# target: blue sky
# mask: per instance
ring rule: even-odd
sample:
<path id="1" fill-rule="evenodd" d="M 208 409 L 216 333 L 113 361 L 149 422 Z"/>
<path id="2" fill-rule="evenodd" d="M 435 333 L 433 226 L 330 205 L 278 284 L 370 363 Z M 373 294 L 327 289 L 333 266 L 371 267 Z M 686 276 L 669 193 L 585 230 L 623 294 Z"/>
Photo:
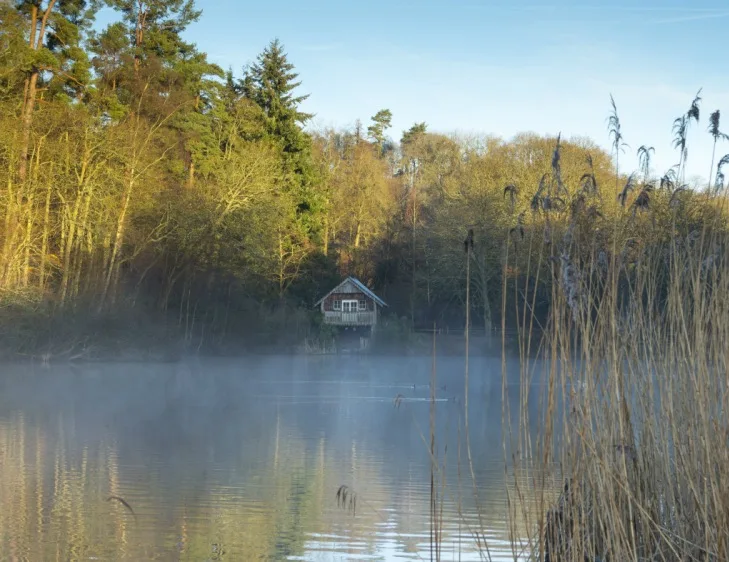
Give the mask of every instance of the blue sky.
<path id="1" fill-rule="evenodd" d="M 711 139 L 706 131 L 709 112 L 719 108 L 726 111 L 725 128 L 729 133 L 729 75 L 722 61 L 729 22 L 729 5 L 715 0 L 693 3 L 677 0 L 612 3 L 530 0 L 369 1 L 331 0 L 248 2 L 229 0 L 197 0 L 204 15 L 185 34 L 215 62 L 238 73 L 276 36 L 282 41 L 302 80 L 301 92 L 311 94 L 303 109 L 317 114 L 311 126 L 352 126 L 358 117 L 366 124 L 378 109 L 389 108 L 393 114 L 393 128 L 389 132 L 395 139 L 414 122 L 427 121 L 430 131 L 490 134 L 508 138 L 519 132 L 588 136 L 605 147 L 609 146 L 606 120 L 609 112 L 609 93 L 615 96 L 626 141 L 631 146 L 621 158 L 627 166 L 636 165 L 635 151 L 642 143 L 656 147 L 655 170 L 661 174 L 678 159 L 671 145 L 671 121 L 687 110 L 697 90 L 703 86 L 702 121 L 689 132 L 688 175 L 708 176 L 711 156 Z M 729 141 L 716 152 L 729 153 Z"/>

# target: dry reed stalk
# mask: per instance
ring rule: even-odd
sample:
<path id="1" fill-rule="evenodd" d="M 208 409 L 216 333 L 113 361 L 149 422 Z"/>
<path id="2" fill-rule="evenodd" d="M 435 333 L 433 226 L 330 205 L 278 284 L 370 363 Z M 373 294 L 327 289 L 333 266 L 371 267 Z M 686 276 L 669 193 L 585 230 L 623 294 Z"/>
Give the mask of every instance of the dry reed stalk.
<path id="1" fill-rule="evenodd" d="M 729 346 L 729 272 L 726 197 L 710 194 L 702 199 L 685 191 L 679 200 L 671 187 L 637 192 L 634 203 L 617 212 L 607 241 L 578 225 L 567 240 L 552 240 L 552 248 L 561 247 L 559 273 L 552 263 L 552 310 L 538 355 L 546 368 L 537 442 L 520 464 L 532 477 L 533 490 L 523 490 L 517 483 L 515 500 L 535 533 L 526 540 L 533 559 L 572 562 L 619 560 L 696 560 L 717 561 L 729 559 Z M 525 352 L 531 339 L 533 308 L 527 315 L 529 292 L 516 293 L 520 324 L 521 392 L 527 392 L 531 382 L 530 357 Z M 521 397 L 518 435 L 521 452 L 530 434 L 529 399 Z M 698 95 L 678 130 L 682 162 L 679 178 L 685 167 L 685 125 L 698 117 Z M 569 483 L 557 502 L 543 501 L 553 496 L 550 475 Z M 639 230 L 641 238 L 628 245 L 625 232 Z M 512 552 L 522 552 L 523 546 L 514 535 Z M 504 423 L 511 419 L 505 399 Z M 539 270 L 527 272 L 527 278 L 539 276 Z M 501 368 L 506 379 L 505 356 Z M 666 228 L 675 234 L 663 236 Z M 521 460 L 512 455 L 514 466 Z"/>

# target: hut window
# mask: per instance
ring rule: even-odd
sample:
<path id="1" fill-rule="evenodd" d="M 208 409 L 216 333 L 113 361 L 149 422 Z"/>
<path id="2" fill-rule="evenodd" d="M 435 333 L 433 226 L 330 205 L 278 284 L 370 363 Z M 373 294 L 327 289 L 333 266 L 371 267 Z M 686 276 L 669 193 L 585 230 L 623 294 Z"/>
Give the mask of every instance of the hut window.
<path id="1" fill-rule="evenodd" d="M 333 303 L 333 310 L 341 310 L 342 306 L 341 305 L 341 300 L 334 300 Z"/>
<path id="2" fill-rule="evenodd" d="M 362 311 L 363 311 L 367 309 L 367 304 L 365 300 L 360 300 L 359 303 L 359 310 Z"/>

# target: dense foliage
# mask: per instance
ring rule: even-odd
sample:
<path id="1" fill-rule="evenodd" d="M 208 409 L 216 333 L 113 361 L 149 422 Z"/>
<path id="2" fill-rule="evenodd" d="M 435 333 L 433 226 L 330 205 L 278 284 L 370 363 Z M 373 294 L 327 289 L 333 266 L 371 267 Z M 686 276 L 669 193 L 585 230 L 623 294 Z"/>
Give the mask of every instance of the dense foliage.
<path id="1" fill-rule="evenodd" d="M 425 122 L 415 124 L 396 142 L 387 136 L 393 114 L 383 108 L 365 129 L 306 131 L 310 116 L 299 107 L 306 98 L 293 64 L 278 39 L 271 42 L 239 76 L 222 70 L 182 37 L 187 26 L 201 17 L 192 0 L 105 0 L 120 17 L 99 33 L 91 28 L 98 3 L 85 0 L 20 0 L 0 5 L 0 204 L 4 220 L 0 228 L 0 290 L 4 305 L 64 318 L 63 324 L 43 324 L 50 330 L 66 327 L 75 315 L 91 331 L 94 317 L 104 318 L 104 326 L 140 320 L 181 330 L 187 342 L 198 346 L 255 340 L 254 335 L 279 333 L 294 341 L 311 329 L 311 304 L 343 276 L 352 273 L 376 289 L 391 304 L 390 311 L 415 327 L 438 325 L 463 329 L 466 265 L 461 241 L 471 228 L 476 239 L 471 270 L 472 321 L 486 330 L 499 323 L 503 290 L 515 290 L 522 271 L 532 271 L 554 231 L 598 230 L 602 248 L 631 239 L 637 244 L 669 239 L 676 225 L 691 229 L 711 207 L 698 192 L 682 188 L 681 165 L 652 190 L 649 147 L 641 147 L 643 170 L 625 179 L 612 156 L 587 139 L 560 140 L 525 133 L 507 141 L 493 137 L 459 138 L 429 132 Z M 544 274 L 523 285 L 533 292 L 535 312 L 548 312 L 553 276 Z M 686 130 L 699 116 L 693 107 L 675 126 L 681 161 L 685 160 Z M 624 146 L 616 110 L 611 121 L 616 158 Z M 649 203 L 657 207 L 647 228 L 635 229 Z M 711 134 L 721 142 L 717 111 Z M 687 212 L 671 213 L 679 198 Z M 722 185 L 721 158 L 716 179 Z"/>

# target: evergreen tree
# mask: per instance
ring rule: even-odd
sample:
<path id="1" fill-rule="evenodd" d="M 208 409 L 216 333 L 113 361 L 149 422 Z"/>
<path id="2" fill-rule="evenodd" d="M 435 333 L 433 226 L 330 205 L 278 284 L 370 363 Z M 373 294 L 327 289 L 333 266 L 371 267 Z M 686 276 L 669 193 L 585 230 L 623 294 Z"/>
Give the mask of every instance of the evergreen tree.
<path id="1" fill-rule="evenodd" d="M 96 54 L 94 64 L 99 76 L 102 104 L 110 116 L 120 116 L 133 107 L 155 121 L 173 111 L 174 115 L 167 125 L 180 141 L 182 152 L 180 159 L 167 161 L 170 169 L 189 186 L 193 186 L 198 168 L 204 171 L 210 167 L 208 162 L 219 148 L 214 137 L 211 111 L 220 96 L 220 82 L 215 79 L 224 77 L 223 69 L 207 61 L 207 55 L 198 51 L 195 46 L 183 40 L 181 35 L 188 25 L 199 18 L 201 11 L 196 9 L 193 0 L 107 0 L 108 5 L 121 12 L 124 21 L 112 24 L 90 43 Z M 134 103 L 142 97 L 146 98 L 144 104 Z"/>
<path id="2" fill-rule="evenodd" d="M 23 69 L 25 75 L 21 113 L 22 137 L 18 170 L 18 176 L 21 181 L 25 180 L 28 162 L 32 125 L 38 93 L 41 89 L 50 91 L 52 95 L 67 94 L 76 99 L 84 92 L 90 78 L 90 68 L 87 56 L 82 47 L 83 31 L 89 27 L 95 14 L 95 3 L 84 0 L 67 0 L 59 2 L 52 0 L 43 1 L 20 0 L 15 2 L 15 9 L 27 21 L 28 41 L 25 50 Z"/>
<path id="3" fill-rule="evenodd" d="M 131 44 L 129 40 L 127 26 L 122 22 L 114 22 L 100 33 L 93 33 L 89 41 L 89 45 L 94 55 L 91 62 L 102 86 L 108 85 L 112 91 L 116 89 L 125 66 L 131 62 Z"/>
<path id="4" fill-rule="evenodd" d="M 135 71 L 139 69 L 143 62 L 153 55 L 161 59 L 168 59 L 185 50 L 193 47 L 182 41 L 181 34 L 189 24 L 198 20 L 203 11 L 195 9 L 194 0 L 105 0 L 109 6 L 121 12 L 133 50 Z"/>
<path id="5" fill-rule="evenodd" d="M 119 105 L 128 107 L 136 104 L 143 95 L 146 99 L 147 114 L 163 113 L 158 105 L 173 107 L 181 102 L 180 95 L 186 94 L 184 83 L 181 88 L 179 62 L 207 57 L 198 54 L 196 47 L 182 39 L 181 35 L 190 23 L 196 22 L 202 12 L 195 9 L 194 0 L 105 0 L 106 5 L 122 13 L 122 21 L 113 23 L 102 32 L 93 36 L 90 42 L 91 51 L 96 55 L 93 60 L 98 76 L 104 105 L 119 110 Z M 207 69 L 206 74 L 223 74 L 220 70 L 211 66 Z"/>
<path id="6" fill-rule="evenodd" d="M 372 118 L 373 124 L 368 129 L 368 134 L 374 141 L 378 148 L 378 154 L 382 155 L 385 144 L 385 130 L 391 127 L 392 114 L 389 109 L 384 109 L 377 112 Z"/>
<path id="7" fill-rule="evenodd" d="M 26 39 L 24 35 L 27 24 L 24 17 L 19 12 L 9 5 L 0 4 L 0 100 L 13 99 L 22 94 L 23 88 L 24 71 L 29 67 L 29 54 Z"/>
<path id="8" fill-rule="evenodd" d="M 243 78 L 239 83 L 239 89 L 244 97 L 256 103 L 263 111 L 266 117 L 266 133 L 280 144 L 284 158 L 284 183 L 287 189 L 296 194 L 298 215 L 305 230 L 312 234 L 316 234 L 320 227 L 318 215 L 322 208 L 322 199 L 315 189 L 317 183 L 316 170 L 312 160 L 312 150 L 311 137 L 303 131 L 302 127 L 313 115 L 300 111 L 299 106 L 309 95 L 297 95 L 294 91 L 302 84 L 297 80 L 298 75 L 278 39 L 274 39 L 257 58 L 256 62 L 247 67 Z"/>
<path id="9" fill-rule="evenodd" d="M 407 145 L 411 144 L 420 136 L 426 133 L 427 127 L 425 121 L 420 123 L 416 123 L 408 130 L 403 132 L 401 140 L 401 146 L 405 149 Z"/>
<path id="10" fill-rule="evenodd" d="M 313 115 L 299 111 L 298 106 L 310 96 L 306 95 L 295 95 L 293 91 L 302 83 L 296 81 L 298 74 L 294 72 L 294 65 L 289 62 L 283 46 L 278 39 L 274 39 L 257 58 L 257 62 L 252 64 L 247 68 L 241 84 L 243 94 L 254 101 L 265 111 L 273 126 L 291 122 L 304 125 Z"/>
<path id="11" fill-rule="evenodd" d="M 294 72 L 294 65 L 289 62 L 280 42 L 276 38 L 258 57 L 256 63 L 249 65 L 239 86 L 243 95 L 257 104 L 265 113 L 267 120 L 267 130 L 270 135 L 280 141 L 284 153 L 288 155 L 292 170 L 300 176 L 300 181 L 306 185 L 311 149 L 310 139 L 301 128 L 313 115 L 299 111 L 299 104 L 307 99 L 309 95 L 297 95 L 293 92 L 300 84 L 297 80 L 298 74 Z"/>
<path id="12" fill-rule="evenodd" d="M 86 93 L 86 89 L 91 80 L 91 64 L 83 45 L 84 40 L 95 17 L 97 7 L 96 3 L 85 0 L 67 0 L 58 3 L 58 8 L 49 29 L 46 47 L 55 57 L 57 64 L 50 75 L 47 86 L 52 95 L 78 100 Z"/>

